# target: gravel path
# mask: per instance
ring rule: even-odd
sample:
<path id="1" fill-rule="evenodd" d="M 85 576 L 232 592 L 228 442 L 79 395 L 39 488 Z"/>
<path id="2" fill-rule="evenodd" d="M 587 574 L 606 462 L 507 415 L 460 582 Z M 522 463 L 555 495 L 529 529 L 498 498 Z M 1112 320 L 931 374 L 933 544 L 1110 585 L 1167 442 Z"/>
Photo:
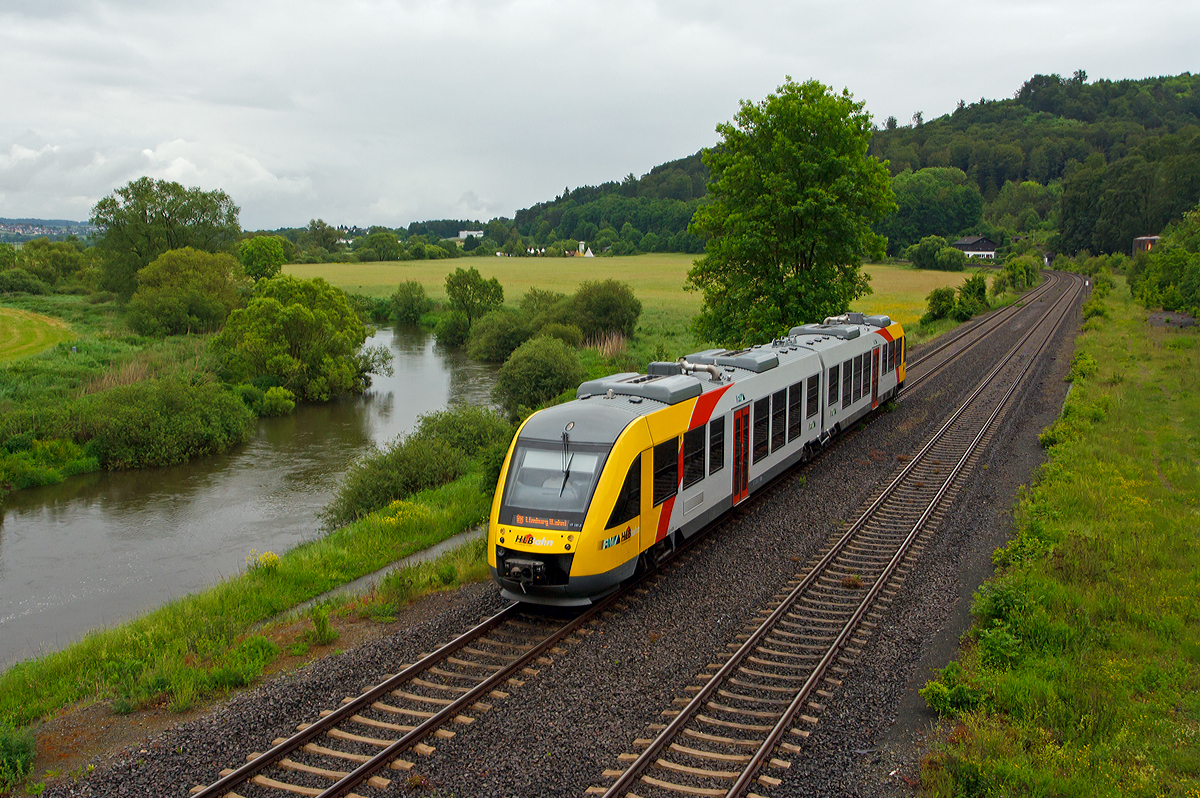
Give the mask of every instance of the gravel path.
<path id="1" fill-rule="evenodd" d="M 768 499 L 736 512 L 689 560 L 668 569 L 648 595 L 631 601 L 626 612 L 593 625 L 595 633 L 567 650 L 469 727 L 456 727 L 456 738 L 436 741 L 436 753 L 418 758 L 414 777 L 398 777 L 383 795 L 580 796 L 589 785 L 608 783 L 600 777 L 648 728 L 706 665 L 718 661 L 744 625 L 819 546 L 897 466 L 896 455 L 908 455 L 1010 344 L 982 345 L 970 364 L 936 380 L 893 411 L 842 440 L 828 456 L 775 484 Z M 954 647 L 969 621 L 969 595 L 991 571 L 990 553 L 1007 535 L 1016 488 L 1029 480 L 1044 455 L 1035 438 L 1061 408 L 1074 331 L 1069 329 L 1056 340 L 1056 358 L 1045 360 L 1034 383 L 1007 420 L 940 531 L 934 536 L 859 659 L 827 705 L 814 732 L 772 796 L 912 795 L 902 776 L 912 778 L 932 719 L 916 692 L 934 668 L 954 657 Z M 45 795 L 184 796 L 189 788 L 293 731 L 295 723 L 325 709 L 501 608 L 496 588 L 480 584 L 458 592 L 446 610 L 386 639 L 320 661 L 237 697 L 207 715 L 164 732 L 128 754 L 103 763 L 85 781 L 48 788 Z"/>

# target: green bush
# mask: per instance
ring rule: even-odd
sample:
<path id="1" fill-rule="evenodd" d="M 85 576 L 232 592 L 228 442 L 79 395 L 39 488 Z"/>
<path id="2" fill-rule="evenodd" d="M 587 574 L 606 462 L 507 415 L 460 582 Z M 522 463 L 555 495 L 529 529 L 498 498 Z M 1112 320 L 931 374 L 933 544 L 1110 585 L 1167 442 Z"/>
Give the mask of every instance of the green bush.
<path id="1" fill-rule="evenodd" d="M 1103 301 L 1099 298 L 1095 296 L 1083 304 L 1082 308 L 1083 318 L 1086 320 L 1099 317 L 1104 318 L 1109 315 Z"/>
<path id="2" fill-rule="evenodd" d="M 493 494 L 498 485 L 501 471 L 511 442 L 498 443 L 491 445 L 478 454 L 478 459 L 480 463 L 483 480 L 483 487 L 486 492 Z"/>
<path id="3" fill-rule="evenodd" d="M 420 491 L 450 482 L 465 473 L 468 457 L 445 441 L 410 436 L 396 439 L 387 449 L 376 450 L 351 466 L 332 500 L 321 514 L 327 528 L 336 528 L 368 514 L 396 500 L 408 497 Z"/>
<path id="4" fill-rule="evenodd" d="M 521 407 L 534 408 L 552 399 L 564 391 L 579 384 L 585 375 L 577 353 L 559 339 L 546 337 L 536 337 L 522 344 L 502 366 L 493 393 L 493 398 L 502 405 L 512 418 L 518 418 Z"/>
<path id="5" fill-rule="evenodd" d="M 582 342 L 583 338 L 582 332 L 579 327 L 573 324 L 549 323 L 539 329 L 537 335 L 556 338 L 562 341 L 572 348 L 578 348 Z"/>
<path id="6" fill-rule="evenodd" d="M 934 268 L 939 270 L 955 272 L 964 270 L 967 262 L 967 257 L 964 252 L 953 247 L 948 246 L 941 249 L 936 255 Z"/>
<path id="7" fill-rule="evenodd" d="M 938 671 L 938 679 L 928 682 L 919 692 L 931 709 L 941 716 L 954 717 L 977 708 L 982 702 L 982 694 L 961 681 L 962 669 L 958 663 L 952 661 L 945 668 Z"/>
<path id="8" fill-rule="evenodd" d="M 471 326 L 465 314 L 458 311 L 453 311 L 442 316 L 439 320 L 435 329 L 435 336 L 439 344 L 452 347 L 460 347 L 468 342 Z"/>
<path id="9" fill-rule="evenodd" d="M 136 274 L 138 286 L 129 303 L 129 323 L 140 334 L 153 336 L 212 331 L 219 328 L 232 310 L 242 302 L 238 291 L 249 283 L 240 263 L 233 256 L 223 253 L 216 254 L 186 247 L 165 252 Z"/>
<path id="10" fill-rule="evenodd" d="M 246 274 L 254 280 L 273 278 L 280 273 L 282 265 L 289 261 L 285 245 L 286 239 L 276 235 L 263 235 L 244 240 L 239 245 L 239 257 Z"/>
<path id="11" fill-rule="evenodd" d="M 498 309 L 488 313 L 479 319 L 471 326 L 467 351 L 472 358 L 486 362 L 502 363 L 523 343 L 531 337 L 532 331 L 523 314 L 505 309 Z"/>
<path id="12" fill-rule="evenodd" d="M 12 293 L 21 292 L 33 294 L 48 294 L 52 292 L 50 286 L 23 269 L 19 268 L 11 268 L 0 272 L 0 293 Z"/>
<path id="13" fill-rule="evenodd" d="M 331 286 L 322 279 L 300 280 L 287 275 L 258 281 L 248 306 L 231 313 L 223 330 L 211 340 L 210 346 L 221 363 L 222 376 L 230 382 L 252 381 L 258 377 L 270 377 L 302 399 L 313 401 L 325 401 L 335 395 L 363 390 L 370 380 L 365 371 L 373 361 L 360 357 L 367 335 L 366 329 L 344 292 Z"/>
<path id="14" fill-rule="evenodd" d="M 400 283 L 397 289 L 390 298 L 392 318 L 399 324 L 415 326 L 420 323 L 422 315 L 433 309 L 433 302 L 426 294 L 423 286 L 420 282 L 410 280 Z"/>
<path id="15" fill-rule="evenodd" d="M 249 383 L 242 383 L 233 387 L 233 391 L 251 411 L 256 415 L 261 415 L 262 404 L 265 394 L 263 389 L 256 385 Z"/>
<path id="16" fill-rule="evenodd" d="M 260 415 L 267 416 L 282 416 L 291 413 L 295 408 L 295 395 L 288 389 L 279 386 L 275 386 L 268 389 L 265 393 L 261 404 Z"/>
<path id="17" fill-rule="evenodd" d="M 927 312 L 921 319 L 922 323 L 948 317 L 953 312 L 955 305 L 955 292 L 952 287 L 934 288 L 927 296 Z"/>
<path id="18" fill-rule="evenodd" d="M 948 242 L 940 236 L 927 236 L 917 243 L 907 247 L 903 254 L 917 269 L 937 269 L 937 255 L 942 249 L 948 246 Z"/>
<path id="19" fill-rule="evenodd" d="M 424 414 L 419 417 L 411 436 L 420 439 L 441 441 L 469 457 L 475 457 L 479 452 L 497 444 L 508 445 L 515 431 L 511 424 L 491 409 L 474 406 L 460 406 L 455 408 Z"/>
<path id="20" fill-rule="evenodd" d="M 572 323 L 579 327 L 585 339 L 590 340 L 617 333 L 629 338 L 633 336 L 643 305 L 634 295 L 632 289 L 625 283 L 611 279 L 595 282 L 584 282 L 572 298 Z"/>
<path id="21" fill-rule="evenodd" d="M 90 439 L 86 450 L 108 468 L 134 468 L 169 465 L 184 462 L 194 457 L 223 451 L 249 438 L 252 413 L 238 396 L 214 382 L 201 382 L 198 386 L 178 378 L 146 381 L 114 388 L 95 395 L 87 405 L 83 436 Z"/>
<path id="22" fill-rule="evenodd" d="M 32 772 L 36 754 L 35 736 L 28 729 L 14 729 L 6 725 L 0 724 L 0 788 L 15 785 Z"/>

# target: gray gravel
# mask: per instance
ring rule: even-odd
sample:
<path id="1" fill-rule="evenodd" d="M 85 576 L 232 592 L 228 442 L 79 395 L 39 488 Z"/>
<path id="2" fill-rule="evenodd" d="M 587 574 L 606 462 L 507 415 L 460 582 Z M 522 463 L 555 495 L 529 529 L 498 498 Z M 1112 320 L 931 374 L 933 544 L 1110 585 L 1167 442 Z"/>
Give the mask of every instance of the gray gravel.
<path id="1" fill-rule="evenodd" d="M 424 786 L 410 788 L 401 776 L 386 790 L 363 794 L 487 796 L 582 796 L 588 785 L 609 783 L 601 778 L 648 728 L 708 663 L 717 662 L 746 623 L 815 550 L 896 467 L 896 455 L 910 454 L 931 428 L 1010 346 L 1000 342 L 975 353 L 973 363 L 939 379 L 889 413 L 844 438 L 832 453 L 772 486 L 768 499 L 736 512 L 687 560 L 668 569 L 648 595 L 631 601 L 627 610 L 592 627 L 596 632 L 553 658 L 554 662 L 448 741 L 437 740 L 435 754 L 415 758 Z M 1015 492 L 1044 458 L 1035 438 L 1061 408 L 1074 328 L 1058 336 L 1055 359 L 1047 359 L 979 466 L 937 535 L 932 538 L 878 629 L 820 717 L 803 756 L 794 756 L 781 786 L 763 793 L 776 796 L 911 795 L 903 776 L 913 777 L 933 718 L 914 691 L 949 658 L 968 623 L 970 594 L 991 571 L 990 552 L 1006 538 Z M 236 697 L 208 715 L 165 732 L 134 751 L 104 763 L 83 783 L 50 787 L 45 795 L 185 795 L 194 784 L 211 782 L 220 768 L 234 765 L 323 710 L 496 611 L 502 604 L 493 585 L 478 585 L 460 591 L 446 612 L 386 639 L 322 661 Z"/>

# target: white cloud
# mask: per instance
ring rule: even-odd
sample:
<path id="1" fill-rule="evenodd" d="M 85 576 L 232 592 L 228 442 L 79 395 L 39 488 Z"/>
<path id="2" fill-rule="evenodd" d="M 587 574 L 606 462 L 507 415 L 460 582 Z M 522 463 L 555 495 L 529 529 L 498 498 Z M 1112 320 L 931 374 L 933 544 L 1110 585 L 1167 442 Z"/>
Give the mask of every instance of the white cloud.
<path id="1" fill-rule="evenodd" d="M 714 125 L 733 117 L 740 99 L 758 100 L 790 75 L 850 89 L 877 119 L 923 110 L 927 119 L 952 110 L 956 101 L 1009 96 L 1034 73 L 1086 71 L 1093 77 L 1139 77 L 1192 70 L 1200 8 L 1150 0 L 1134 15 L 1113 0 L 1085 4 L 1080 0 L 992 0 L 966 5 L 939 0 L 924 4 L 803 2 L 687 0 L 568 2 L 557 0 L 359 0 L 334 6 L 312 0 L 190 5 L 154 0 L 10 0 L 0 7 L 0 74 L 6 75 L 6 114 L 0 118 L 0 215 L 86 216 L 93 202 L 142 173 L 227 191 L 242 206 L 242 223 L 251 227 L 302 224 L 314 216 L 345 223 L 401 225 L 415 219 L 504 215 L 578 185 L 638 174 L 715 142 Z"/>

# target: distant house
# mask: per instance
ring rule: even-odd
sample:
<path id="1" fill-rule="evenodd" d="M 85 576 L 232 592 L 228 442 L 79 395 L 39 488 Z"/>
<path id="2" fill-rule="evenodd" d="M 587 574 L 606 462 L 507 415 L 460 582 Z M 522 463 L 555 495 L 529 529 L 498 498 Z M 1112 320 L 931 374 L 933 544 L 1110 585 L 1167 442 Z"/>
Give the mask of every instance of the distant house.
<path id="1" fill-rule="evenodd" d="M 1138 253 L 1145 252 L 1149 252 L 1160 240 L 1160 236 L 1155 235 L 1153 236 L 1143 236 L 1134 239 L 1133 246 L 1133 254 L 1135 257 Z"/>
<path id="2" fill-rule="evenodd" d="M 458 233 L 458 238 L 464 240 L 469 236 L 473 236 L 477 239 L 481 239 L 484 235 L 484 231 L 480 231 L 460 230 Z"/>
<path id="3" fill-rule="evenodd" d="M 964 252 L 969 257 L 989 258 L 990 259 L 994 258 L 997 247 L 996 243 L 983 236 L 967 236 L 960 239 L 952 244 L 951 246 Z"/>

